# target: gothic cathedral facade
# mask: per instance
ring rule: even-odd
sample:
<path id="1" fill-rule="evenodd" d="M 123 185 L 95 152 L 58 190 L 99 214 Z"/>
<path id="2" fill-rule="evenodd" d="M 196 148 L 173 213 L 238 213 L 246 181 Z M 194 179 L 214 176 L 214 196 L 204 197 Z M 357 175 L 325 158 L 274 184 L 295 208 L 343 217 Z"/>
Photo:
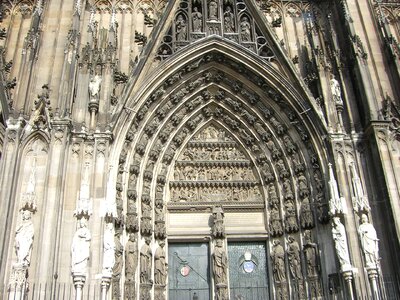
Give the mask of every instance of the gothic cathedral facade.
<path id="1" fill-rule="evenodd" d="M 177 300 L 312 299 L 400 299 L 400 68 L 400 0 L 2 0 L 0 9 L 0 299 L 103 299 Z"/>

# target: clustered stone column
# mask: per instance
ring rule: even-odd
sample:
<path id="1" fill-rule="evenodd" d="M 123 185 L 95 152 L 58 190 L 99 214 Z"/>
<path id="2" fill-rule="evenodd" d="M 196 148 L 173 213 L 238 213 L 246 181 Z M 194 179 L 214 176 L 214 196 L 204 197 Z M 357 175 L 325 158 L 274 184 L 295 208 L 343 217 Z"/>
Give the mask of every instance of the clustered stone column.
<path id="1" fill-rule="evenodd" d="M 229 299 L 228 290 L 227 278 L 228 268 L 228 261 L 224 244 L 225 235 L 224 218 L 224 212 L 222 206 L 217 206 L 213 208 L 213 218 L 212 235 L 214 239 L 213 263 L 213 270 L 215 289 L 215 300 L 225 300 Z"/>
<path id="2" fill-rule="evenodd" d="M 19 300 L 25 299 L 26 294 L 28 291 L 28 285 L 27 281 L 28 275 L 28 269 L 30 265 L 34 236 L 34 226 L 32 220 L 32 216 L 37 210 L 35 186 L 36 188 L 36 157 L 34 157 L 30 175 L 26 191 L 22 195 L 20 212 L 21 220 L 15 231 L 15 248 L 17 260 L 13 265 L 11 278 L 10 281 L 10 290 L 9 299 L 15 299 Z"/>

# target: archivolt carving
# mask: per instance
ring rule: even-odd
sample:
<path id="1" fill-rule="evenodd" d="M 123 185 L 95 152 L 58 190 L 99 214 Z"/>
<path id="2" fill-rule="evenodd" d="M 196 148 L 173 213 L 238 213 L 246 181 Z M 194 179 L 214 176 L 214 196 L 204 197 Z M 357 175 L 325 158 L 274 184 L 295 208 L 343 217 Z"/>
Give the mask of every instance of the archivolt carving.
<path id="1" fill-rule="evenodd" d="M 138 231 L 142 238 L 149 239 L 154 234 L 156 241 L 164 241 L 167 235 L 165 215 L 169 210 L 205 210 L 212 206 L 223 205 L 225 210 L 266 210 L 269 234 L 276 237 L 314 227 L 314 206 L 321 212 L 319 220 L 323 220 L 325 193 L 322 172 L 316 151 L 301 118 L 277 89 L 239 63 L 219 54 L 209 53 L 200 58 L 189 62 L 162 83 L 156 86 L 146 99 L 136 102 L 131 128 L 128 130 L 119 161 L 119 173 L 117 184 L 118 221 L 123 222 L 123 211 L 126 217 L 127 231 L 131 233 Z M 144 275 L 140 284 L 150 288 L 151 282 Z M 139 269 L 146 268 L 147 262 L 140 261 Z"/>
<path id="2" fill-rule="evenodd" d="M 287 231 L 298 231 L 297 212 L 301 207 L 293 204 L 296 198 L 293 192 L 292 184 L 286 178 L 298 174 L 302 187 L 299 197 L 309 196 L 308 183 L 304 178 L 304 169 L 303 156 L 298 154 L 299 146 L 293 141 L 308 140 L 308 136 L 294 113 L 284 106 L 285 102 L 280 94 L 253 74 L 246 74 L 247 78 L 263 88 L 267 97 L 272 100 L 267 107 L 258 94 L 226 73 L 207 68 L 197 76 L 187 78 L 182 86 L 182 79 L 199 67 L 213 60 L 221 61 L 242 73 L 246 73 L 240 65 L 219 55 L 207 55 L 201 59 L 191 63 L 174 74 L 150 96 L 139 109 L 133 124 L 133 128 L 127 136 L 129 143 L 135 142 L 136 146 L 135 150 L 139 157 L 135 161 L 144 160 L 140 158 L 148 153 L 151 169 L 148 162 L 141 164 L 148 170 L 142 174 L 151 181 L 151 174 L 157 161 L 166 164 L 164 171 L 168 169 L 174 158 L 179 160 L 175 163 L 175 172 L 172 176 L 170 196 L 172 202 L 191 202 L 214 197 L 219 193 L 221 199 L 232 199 L 236 201 L 262 199 L 263 192 L 254 189 L 254 185 L 232 184 L 233 178 L 241 175 L 233 174 L 232 167 L 238 173 L 250 163 L 238 166 L 234 161 L 246 156 L 238 153 L 229 156 L 229 151 L 220 143 L 232 144 L 231 140 L 218 141 L 214 148 L 215 152 L 208 151 L 211 144 L 207 145 L 207 138 L 201 142 L 199 134 L 192 135 L 193 131 L 210 119 L 216 118 L 225 132 L 235 132 L 235 139 L 242 145 L 251 149 L 251 160 L 257 162 L 257 175 L 266 183 L 274 182 L 279 177 L 278 185 L 282 185 L 283 196 L 286 201 L 282 208 L 286 215 Z M 285 107 L 288 117 L 298 130 L 298 138 L 293 138 L 293 130 L 288 131 L 281 117 L 276 114 L 277 106 Z M 309 213 L 309 198 L 305 202 L 303 209 L 306 213 L 303 221 L 304 227 L 314 226 Z M 322 192 L 318 199 L 323 199 L 323 184 L 318 180 L 316 190 Z M 213 168 L 206 162 L 201 162 L 197 160 L 213 157 Z M 318 159 L 312 158 L 310 163 L 319 168 Z M 220 87 L 216 90 L 207 86 L 213 82 Z M 271 209 L 279 203 L 272 196 Z M 191 142 L 181 151 L 182 147 L 190 137 Z M 207 132 L 210 137 L 223 133 Z M 131 133 L 137 128 L 139 133 L 135 136 Z M 218 161 L 229 157 L 229 162 Z M 225 178 L 228 183 L 218 183 Z M 148 194 L 143 194 L 146 198 L 153 197 Z M 161 196 L 166 190 L 157 192 Z M 197 174 L 192 174 L 192 170 L 197 170 Z M 140 170 L 140 164 L 134 168 Z M 273 230 L 280 234 L 281 230 Z M 314 173 L 311 177 L 318 178 Z M 179 185 L 175 180 L 182 181 Z M 179 159 L 176 153 L 181 153 Z M 285 152 L 289 156 L 282 156 Z M 311 157 L 316 151 L 312 151 Z M 149 182 L 149 186 L 155 184 Z M 237 193 L 233 193 L 234 188 Z"/>

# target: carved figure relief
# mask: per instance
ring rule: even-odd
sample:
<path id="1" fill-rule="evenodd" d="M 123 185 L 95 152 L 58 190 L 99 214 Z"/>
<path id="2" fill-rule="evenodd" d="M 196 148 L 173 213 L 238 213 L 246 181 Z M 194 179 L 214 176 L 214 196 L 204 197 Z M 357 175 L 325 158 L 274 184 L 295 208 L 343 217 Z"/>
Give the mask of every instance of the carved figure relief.
<path id="1" fill-rule="evenodd" d="M 123 264 L 123 245 L 121 244 L 120 237 L 121 233 L 120 229 L 119 229 L 115 231 L 114 239 L 115 249 L 114 258 L 115 256 L 115 262 L 113 268 L 113 277 L 120 277 L 122 272 Z"/>
<path id="2" fill-rule="evenodd" d="M 75 276 L 75 274 L 79 275 L 86 274 L 87 270 L 88 261 L 90 256 L 90 247 L 91 235 L 89 230 L 87 227 L 87 221 L 84 217 L 78 220 L 78 228 L 75 233 L 73 238 L 71 250 L 71 271 Z"/>
<path id="3" fill-rule="evenodd" d="M 280 236 L 284 233 L 283 232 L 280 215 L 277 205 L 273 205 L 270 210 L 270 227 L 271 235 L 274 236 Z"/>
<path id="4" fill-rule="evenodd" d="M 273 271 L 274 281 L 279 283 L 281 282 L 285 282 L 286 280 L 285 265 L 285 253 L 283 248 L 279 240 L 274 240 L 273 243 L 271 254 L 272 263 L 273 267 Z"/>
<path id="5" fill-rule="evenodd" d="M 242 41 L 247 42 L 251 41 L 251 25 L 247 16 L 243 16 L 240 23 L 240 34 Z"/>
<path id="6" fill-rule="evenodd" d="M 289 265 L 290 272 L 294 279 L 298 280 L 302 278 L 301 265 L 300 252 L 300 248 L 298 243 L 292 236 L 288 236 L 288 248 L 287 252 Z"/>
<path id="7" fill-rule="evenodd" d="M 17 228 L 15 234 L 15 248 L 17 259 L 17 264 L 24 267 L 28 267 L 30 265 L 32 246 L 33 246 L 34 232 L 34 228 L 33 223 L 31 219 L 31 212 L 24 209 L 21 213 L 22 221 Z"/>
<path id="8" fill-rule="evenodd" d="M 201 32 L 202 30 L 202 25 L 203 19 L 202 21 L 202 16 L 201 11 L 200 13 L 197 6 L 193 7 L 192 17 L 193 27 L 193 31 L 196 32 Z"/>
<path id="9" fill-rule="evenodd" d="M 235 26 L 234 15 L 230 6 L 227 6 L 224 13 L 224 29 L 225 33 L 231 33 L 235 32 Z"/>
<path id="10" fill-rule="evenodd" d="M 308 229 L 314 227 L 314 218 L 309 199 L 308 197 L 302 200 L 301 206 L 300 219 L 301 227 L 304 229 Z"/>
<path id="11" fill-rule="evenodd" d="M 242 152 L 234 140 L 222 129 L 210 125 L 194 135 L 180 155 L 175 165 L 173 176 L 173 181 L 170 182 L 171 202 L 229 202 L 262 201 L 262 197 L 259 185 L 253 172 L 252 163 Z"/>
<path id="12" fill-rule="evenodd" d="M 318 276 L 318 267 L 319 269 L 318 260 L 318 249 L 317 244 L 315 244 L 312 240 L 312 235 L 310 230 L 306 230 L 304 233 L 304 241 L 305 239 L 303 251 L 305 255 L 306 263 L 307 276 L 314 277 L 314 276 Z"/>
<path id="13" fill-rule="evenodd" d="M 343 101 L 341 95 L 341 90 L 339 82 L 332 76 L 330 80 L 331 90 L 332 96 L 335 104 L 338 105 L 343 105 Z"/>
<path id="14" fill-rule="evenodd" d="M 373 225 L 369 222 L 367 214 L 361 214 L 361 223 L 358 230 L 364 255 L 367 268 L 377 268 L 379 260 L 378 245 L 378 240 L 376 231 Z"/>
<path id="15" fill-rule="evenodd" d="M 102 80 L 102 77 L 99 75 L 95 75 L 90 79 L 89 88 L 90 99 L 96 99 L 96 101 L 99 97 L 99 93 Z"/>
<path id="16" fill-rule="evenodd" d="M 212 233 L 215 238 L 220 238 L 225 236 L 224 219 L 223 221 L 224 216 L 224 212 L 221 206 L 218 206 L 213 208 L 213 222 Z"/>
<path id="17" fill-rule="evenodd" d="M 159 246 L 156 251 L 154 255 L 155 262 L 154 271 L 154 282 L 156 285 L 160 285 L 164 286 L 166 282 L 167 272 L 167 263 L 166 263 L 164 247 L 165 243 L 164 241 L 159 241 Z"/>
<path id="18" fill-rule="evenodd" d="M 212 20 L 217 20 L 218 18 L 218 6 L 217 1 L 213 0 L 210 0 L 208 6 L 209 19 Z"/>
<path id="19" fill-rule="evenodd" d="M 225 251 L 223 247 L 223 242 L 221 239 L 217 239 L 216 242 L 213 255 L 213 264 L 214 278 L 216 285 L 223 284 L 227 283 L 226 282 L 227 277 L 227 270 L 228 262 L 227 257 Z"/>
<path id="20" fill-rule="evenodd" d="M 102 272 L 104 276 L 111 277 L 112 274 L 112 270 L 115 262 L 114 251 L 115 244 L 114 241 L 114 228 L 112 223 L 106 223 L 104 232 L 103 241 L 103 270 Z"/>
<path id="21" fill-rule="evenodd" d="M 336 253 L 338 257 L 340 264 L 342 272 L 351 270 L 352 266 L 351 266 L 349 253 L 345 228 L 338 217 L 334 217 L 332 223 L 332 231 L 334 242 L 335 240 L 335 245 Z"/>
<path id="22" fill-rule="evenodd" d="M 125 246 L 125 273 L 126 279 L 134 280 L 135 275 L 138 261 L 137 246 L 135 235 L 132 232 L 130 235 L 129 233 L 129 238 Z"/>
<path id="23" fill-rule="evenodd" d="M 150 246 L 150 239 L 146 237 L 145 242 L 140 251 L 140 283 L 151 283 L 151 271 L 152 263 L 151 265 L 152 255 Z"/>
<path id="24" fill-rule="evenodd" d="M 177 18 L 175 23 L 176 39 L 179 42 L 186 41 L 187 39 L 187 26 L 186 21 L 182 15 L 180 13 Z"/>

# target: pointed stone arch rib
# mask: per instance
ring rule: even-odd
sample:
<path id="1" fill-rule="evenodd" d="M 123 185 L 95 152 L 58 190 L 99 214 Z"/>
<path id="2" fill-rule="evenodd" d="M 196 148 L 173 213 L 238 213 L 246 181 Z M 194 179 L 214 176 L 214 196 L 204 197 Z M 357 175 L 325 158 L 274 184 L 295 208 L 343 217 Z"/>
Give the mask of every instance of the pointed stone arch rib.
<path id="1" fill-rule="evenodd" d="M 255 74 L 251 68 L 213 49 L 202 56 L 193 58 L 159 84 L 154 84 L 151 93 L 147 92 L 147 97 L 133 100 L 133 120 L 126 137 L 120 158 L 119 179 L 116 190 L 120 192 L 120 205 L 122 214 L 123 170 L 130 166 L 131 174 L 127 189 L 129 199 L 138 199 L 145 204 L 144 211 L 152 210 L 151 205 L 156 204 L 163 210 L 162 200 L 165 195 L 165 184 L 167 180 L 169 164 L 176 158 L 174 154 L 189 134 L 207 117 L 221 117 L 234 130 L 241 123 L 243 144 L 249 148 L 254 141 L 260 142 L 259 153 L 254 155 L 256 162 L 269 161 L 267 170 L 263 174 L 267 190 L 265 194 L 274 194 L 274 189 L 284 195 L 282 199 L 287 201 L 282 210 L 289 209 L 293 210 L 293 202 L 295 195 L 289 196 L 298 179 L 294 179 L 295 174 L 309 185 L 315 186 L 314 194 L 319 200 L 322 207 L 324 195 L 323 180 L 312 179 L 322 175 L 319 160 L 321 143 L 310 123 L 302 124 L 303 116 L 294 109 L 300 105 L 295 100 L 293 89 L 283 93 L 275 87 L 280 84 L 272 80 L 274 88 L 262 77 Z M 144 233 L 151 234 L 152 225 L 143 223 Z M 303 201 L 306 197 L 309 204 L 309 192 L 304 191 L 298 197 Z M 127 214 L 134 216 L 140 215 L 140 211 L 130 212 L 127 206 Z M 286 226 L 288 231 L 298 230 L 298 226 L 293 228 Z M 292 158 L 283 161 L 282 154 Z M 297 212 L 301 211 L 300 201 L 296 208 Z M 208 109 L 211 102 L 215 111 Z M 301 155 L 297 155 L 297 149 L 302 149 Z M 306 169 L 311 171 L 304 176 Z M 275 180 L 279 180 L 279 184 L 274 184 Z M 234 80 L 235 76 L 241 80 Z M 278 229 L 277 235 L 281 234 Z"/>

